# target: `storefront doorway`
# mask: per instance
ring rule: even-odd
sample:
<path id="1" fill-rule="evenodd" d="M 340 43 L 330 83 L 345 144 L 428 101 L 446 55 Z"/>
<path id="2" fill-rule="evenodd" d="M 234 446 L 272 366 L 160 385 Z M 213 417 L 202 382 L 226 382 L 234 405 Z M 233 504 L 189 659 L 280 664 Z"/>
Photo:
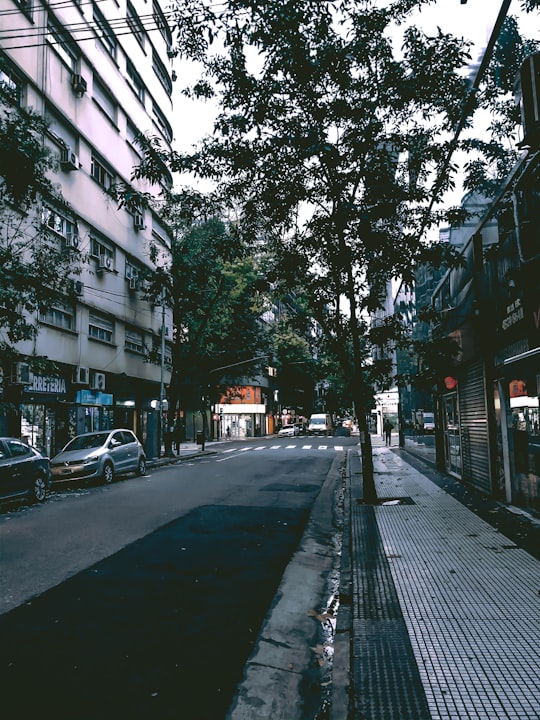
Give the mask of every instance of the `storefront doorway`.
<path id="1" fill-rule="evenodd" d="M 443 397 L 444 421 L 444 426 L 443 430 L 444 436 L 445 460 L 446 471 L 451 474 L 461 478 L 462 476 L 462 464 L 461 441 L 459 422 L 459 416 L 457 392 L 453 392 Z"/>

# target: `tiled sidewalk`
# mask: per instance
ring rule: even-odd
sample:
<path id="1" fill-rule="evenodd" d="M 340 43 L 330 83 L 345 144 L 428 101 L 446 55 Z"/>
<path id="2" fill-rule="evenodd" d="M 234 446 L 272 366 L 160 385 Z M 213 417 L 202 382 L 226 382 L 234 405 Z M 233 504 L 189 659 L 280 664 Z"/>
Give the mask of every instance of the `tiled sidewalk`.
<path id="1" fill-rule="evenodd" d="M 540 563 L 388 449 L 376 442 L 373 450 L 377 497 L 394 499 L 394 503 L 366 506 L 353 500 L 351 511 L 354 601 L 353 616 L 353 676 L 356 703 L 354 720 L 414 720 L 425 715 L 425 700 L 431 720 L 540 720 Z M 372 597 L 374 624 L 367 626 L 375 638 L 384 630 L 392 640 L 378 652 L 383 657 L 373 657 L 373 650 L 366 641 L 366 597 Z M 405 677 L 403 697 L 394 691 L 395 698 L 386 708 L 378 707 L 368 695 L 376 687 L 381 697 L 385 696 L 385 681 L 391 689 L 398 678 Z M 381 544 L 382 552 L 377 567 L 370 565 L 361 549 L 365 544 L 362 535 Z M 401 618 L 380 624 L 381 607 L 397 594 Z M 414 673 L 419 674 L 424 698 L 415 697 Z M 373 593 L 373 585 L 393 585 L 388 591 Z M 374 515 L 376 530 L 367 530 L 370 512 Z M 378 666 L 379 679 L 368 676 L 370 667 Z M 352 478 L 354 494 L 354 483 L 362 482 L 358 475 Z"/>

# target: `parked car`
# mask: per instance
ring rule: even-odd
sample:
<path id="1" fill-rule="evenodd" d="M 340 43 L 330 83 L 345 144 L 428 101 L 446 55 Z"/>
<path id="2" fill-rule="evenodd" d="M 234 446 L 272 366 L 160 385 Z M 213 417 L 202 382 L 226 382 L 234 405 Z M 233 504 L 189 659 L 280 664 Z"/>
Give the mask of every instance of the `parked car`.
<path id="1" fill-rule="evenodd" d="M 28 496 L 34 501 L 39 502 L 44 501 L 51 484 L 51 471 L 49 458 L 43 455 L 34 448 L 16 438 L 8 437 L 1 437 L 0 442 L 0 499 L 7 499 Z"/>
<path id="2" fill-rule="evenodd" d="M 111 483 L 116 475 L 134 471 L 139 475 L 146 475 L 146 457 L 142 446 L 132 431 L 127 429 L 115 429 L 108 431 L 100 431 L 83 434 L 75 437 L 65 446 L 61 452 L 52 458 L 51 463 L 53 481 L 69 481 L 77 479 L 100 479 L 106 484 Z"/>
<path id="3" fill-rule="evenodd" d="M 300 427 L 296 424 L 290 424 L 282 426 L 278 433 L 278 437 L 292 437 L 300 435 Z"/>

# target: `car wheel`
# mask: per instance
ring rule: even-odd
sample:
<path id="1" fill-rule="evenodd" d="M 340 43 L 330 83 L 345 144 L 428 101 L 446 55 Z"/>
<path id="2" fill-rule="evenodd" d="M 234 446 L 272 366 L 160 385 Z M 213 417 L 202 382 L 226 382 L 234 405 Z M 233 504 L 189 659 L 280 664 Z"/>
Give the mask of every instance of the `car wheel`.
<path id="1" fill-rule="evenodd" d="M 42 502 L 45 500 L 47 493 L 47 486 L 45 478 L 41 475 L 35 476 L 33 487 L 33 497 L 34 501 L 38 502 Z"/>
<path id="2" fill-rule="evenodd" d="M 103 483 L 106 484 L 111 484 L 114 478 L 114 469 L 111 463 L 106 463 L 104 466 L 102 475 Z"/>
<path id="3" fill-rule="evenodd" d="M 145 459 L 141 457 L 139 460 L 136 472 L 138 476 L 144 476 L 146 473 L 146 463 Z"/>

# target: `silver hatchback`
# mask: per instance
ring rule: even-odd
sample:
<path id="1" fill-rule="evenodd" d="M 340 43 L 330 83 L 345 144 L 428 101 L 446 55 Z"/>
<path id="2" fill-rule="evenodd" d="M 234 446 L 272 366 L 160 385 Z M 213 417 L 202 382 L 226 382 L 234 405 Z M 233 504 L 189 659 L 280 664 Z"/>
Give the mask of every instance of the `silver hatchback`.
<path id="1" fill-rule="evenodd" d="M 111 483 L 116 475 L 129 472 L 135 472 L 139 475 L 146 475 L 146 458 L 143 447 L 132 431 L 127 429 L 116 429 L 108 431 L 100 431 L 82 434 L 73 438 L 51 461 L 52 478 L 54 482 L 63 481 L 70 481 L 83 478 L 100 479 L 106 484 Z"/>

